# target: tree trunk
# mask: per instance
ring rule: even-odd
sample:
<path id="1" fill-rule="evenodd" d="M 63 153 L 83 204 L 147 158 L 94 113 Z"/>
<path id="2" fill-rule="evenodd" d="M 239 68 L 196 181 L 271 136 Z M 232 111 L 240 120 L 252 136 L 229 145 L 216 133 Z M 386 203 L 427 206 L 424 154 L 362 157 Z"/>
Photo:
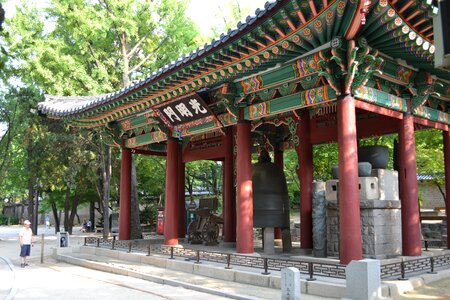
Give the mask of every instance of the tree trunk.
<path id="1" fill-rule="evenodd" d="M 132 167 L 131 178 L 131 239 L 138 239 L 142 237 L 142 232 L 140 224 L 139 209 L 138 193 L 137 182 L 136 169 L 134 161 L 134 158 L 132 158 L 131 169 Z M 123 68 L 122 70 L 123 74 L 122 79 L 123 77 L 123 87 L 128 86 L 130 81 L 130 59 L 127 52 L 128 52 L 127 37 L 125 32 L 120 33 L 120 40 L 121 52 L 123 63 Z"/>
<path id="2" fill-rule="evenodd" d="M 134 157 L 132 157 L 131 169 L 131 239 L 142 239 L 142 230 L 140 225 L 139 206 L 138 193 L 137 184 L 136 165 L 135 167 Z"/>
<path id="3" fill-rule="evenodd" d="M 129 70 L 129 60 L 127 52 L 127 46 L 126 33 L 124 32 L 122 32 L 120 37 L 121 47 L 122 56 L 123 62 L 123 86 L 125 87 L 129 85 L 129 75 L 130 77 Z"/>
<path id="4" fill-rule="evenodd" d="M 90 202 L 89 217 L 89 221 L 90 219 L 92 226 L 91 224 L 91 229 L 92 231 L 95 227 L 95 200 L 91 200 Z"/>
<path id="5" fill-rule="evenodd" d="M 33 153 L 33 148 L 30 141 L 29 142 L 27 149 L 27 168 L 30 175 L 29 179 L 28 180 L 28 217 L 27 215 L 28 220 L 33 220 L 34 212 L 34 204 L 33 200 L 34 196 L 34 182 L 35 180 L 33 174 L 34 174 L 31 169 Z"/>
<path id="6" fill-rule="evenodd" d="M 64 204 L 64 231 L 68 232 L 69 228 L 69 221 L 70 203 L 70 196 L 71 192 L 70 191 L 70 187 L 67 187 Z"/>
<path id="7" fill-rule="evenodd" d="M 107 155 L 107 159 L 105 160 L 103 143 L 101 147 L 102 170 L 103 192 L 103 237 L 106 239 L 109 235 L 110 229 L 109 231 L 110 226 L 109 217 L 109 205 L 110 191 L 111 169 L 111 149 L 107 144 L 106 149 Z"/>
<path id="8" fill-rule="evenodd" d="M 69 219 L 69 225 L 68 230 L 69 234 L 72 234 L 73 230 L 73 227 L 75 216 L 77 213 L 77 208 L 79 201 L 79 197 L 76 192 L 76 194 L 74 197 L 70 214 Z"/>
<path id="9" fill-rule="evenodd" d="M 55 201 L 51 201 L 51 206 L 54 218 L 55 224 L 55 235 L 58 232 L 60 232 L 60 220 L 58 214 L 58 212 Z"/>

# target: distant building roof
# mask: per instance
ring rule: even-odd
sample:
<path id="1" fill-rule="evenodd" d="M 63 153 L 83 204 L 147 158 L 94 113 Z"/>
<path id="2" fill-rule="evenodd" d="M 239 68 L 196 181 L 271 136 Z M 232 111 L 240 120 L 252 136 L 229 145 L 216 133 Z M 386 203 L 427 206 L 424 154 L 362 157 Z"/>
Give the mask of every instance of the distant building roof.
<path id="1" fill-rule="evenodd" d="M 442 172 L 438 172 L 434 173 L 418 174 L 417 175 L 417 180 L 423 181 L 427 181 L 436 179 L 440 179 L 444 177 L 444 173 Z"/>

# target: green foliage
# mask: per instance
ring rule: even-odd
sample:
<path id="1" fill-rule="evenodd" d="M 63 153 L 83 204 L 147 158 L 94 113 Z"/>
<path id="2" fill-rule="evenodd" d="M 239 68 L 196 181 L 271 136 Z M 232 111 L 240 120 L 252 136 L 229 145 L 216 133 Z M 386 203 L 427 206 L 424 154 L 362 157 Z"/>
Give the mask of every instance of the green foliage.
<path id="1" fill-rule="evenodd" d="M 142 204 L 149 204 L 153 202 L 159 202 L 159 199 L 163 198 L 163 194 L 165 190 L 166 162 L 165 157 L 159 156 L 146 156 L 140 155 L 135 158 L 136 165 L 138 181 L 138 189 L 141 195 L 140 199 Z"/>
<path id="2" fill-rule="evenodd" d="M 186 164 L 185 176 L 186 178 L 185 183 L 187 192 L 192 196 L 195 192 L 204 191 L 211 195 L 218 195 L 222 189 L 222 162 L 201 160 L 203 161 L 199 161 L 191 162 Z"/>
<path id="3" fill-rule="evenodd" d="M 31 88 L 12 88 L 2 97 L 0 97 L 0 123 L 6 124 L 6 131 L 0 140 L 0 197 L 9 198 L 24 197 L 27 191 L 27 182 L 29 178 L 29 173 L 28 168 L 39 177 L 39 171 L 36 167 L 36 163 L 38 158 L 27 161 L 27 154 L 29 145 L 35 145 L 39 150 L 43 145 L 40 143 L 43 133 L 39 124 L 39 119 L 35 114 L 31 114 L 30 110 L 35 107 L 42 98 L 42 96 L 38 90 Z"/>
<path id="4" fill-rule="evenodd" d="M 6 76 L 16 75 L 25 83 L 36 84 L 51 94 L 62 95 L 76 95 L 99 94 L 116 90 L 127 84 L 129 79 L 137 79 L 152 72 L 194 48 L 197 31 L 191 20 L 184 16 L 186 5 L 184 1 L 174 0 L 140 1 L 125 0 L 121 1 L 111 1 L 53 0 L 46 6 L 33 7 L 28 1 L 24 0 L 17 7 L 15 17 L 7 22 L 9 34 L 7 41 L 10 55 L 17 59 L 7 64 Z"/>
<path id="5" fill-rule="evenodd" d="M 11 83 L 13 78 L 19 78 L 22 83 L 29 86 L 35 86 L 49 94 L 62 95 L 88 95 L 105 93 L 117 90 L 128 84 L 130 79 L 138 79 L 197 47 L 197 30 L 190 19 L 185 17 L 186 2 L 179 0 L 110 1 L 52 0 L 39 5 L 24 0 L 18 1 L 14 18 L 7 20 L 0 41 L 0 47 L 8 49 L 8 60 L 0 57 L 5 62 L 0 77 L 5 84 Z M 7 133 L 0 143 L 9 147 L 4 151 L 0 171 L 0 198 L 25 198 L 29 188 L 36 186 L 39 178 L 44 200 L 40 208 L 47 210 L 54 205 L 59 209 L 76 209 L 77 202 L 90 202 L 94 198 L 103 199 L 103 180 L 100 176 L 105 155 L 100 155 L 105 149 L 99 145 L 104 132 L 70 129 L 59 121 L 39 118 L 28 112 L 42 99 L 41 92 L 36 92 L 31 101 L 24 96 L 25 91 L 7 92 L 11 97 L 1 97 L 0 122 L 10 123 Z M 141 194 L 163 194 L 165 169 L 160 159 L 154 167 L 143 158 L 138 158 Z M 112 158 L 111 199 L 118 201 L 119 151 L 113 151 Z"/>
<path id="6" fill-rule="evenodd" d="M 424 131 L 419 131 L 415 133 L 416 142 L 417 164 L 418 173 L 427 174 L 431 174 L 435 173 L 444 172 L 444 158 L 443 145 L 442 132 L 437 130 L 428 130 Z"/>
<path id="7" fill-rule="evenodd" d="M 140 216 L 141 224 L 149 225 L 152 228 L 154 228 L 156 224 L 157 210 L 157 206 L 155 205 L 149 205 L 143 208 L 140 212 Z"/>
<path id="8" fill-rule="evenodd" d="M 18 225 L 19 223 L 19 219 L 17 217 L 13 216 L 9 216 L 1 214 L 0 215 L 0 225 Z"/>
<path id="9" fill-rule="evenodd" d="M 313 146 L 314 168 L 314 180 L 320 181 L 324 181 L 332 178 L 331 174 L 331 170 L 333 166 L 338 165 L 338 148 L 336 143 L 332 143 L 328 144 L 322 144 Z"/>
<path id="10" fill-rule="evenodd" d="M 218 5 L 215 15 L 216 19 L 221 20 L 218 24 L 212 27 L 212 36 L 208 37 L 211 39 L 217 38 L 221 33 L 225 33 L 230 29 L 235 27 L 239 21 L 246 21 L 243 19 L 249 15 L 252 15 L 255 10 L 254 2 L 259 2 L 262 6 L 266 1 L 254 1 L 250 5 L 240 2 L 237 0 L 227 0 Z"/>

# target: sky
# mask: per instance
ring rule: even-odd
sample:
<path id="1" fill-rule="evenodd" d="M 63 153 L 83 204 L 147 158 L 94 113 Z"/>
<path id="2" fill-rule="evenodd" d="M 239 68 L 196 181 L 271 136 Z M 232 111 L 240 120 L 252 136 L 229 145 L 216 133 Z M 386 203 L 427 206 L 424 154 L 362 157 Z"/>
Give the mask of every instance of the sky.
<path id="1" fill-rule="evenodd" d="M 218 11 L 221 7 L 223 9 L 227 7 L 230 0 L 191 0 L 186 13 L 196 22 L 200 29 L 202 35 L 209 35 L 211 27 L 222 21 L 218 16 Z M 248 11 L 252 16 L 257 8 L 262 8 L 267 1 L 268 0 L 231 0 L 231 2 L 239 1 L 239 5 L 242 11 Z M 6 12 L 6 18 L 10 18 L 15 12 L 14 5 L 18 0 L 9 0 L 3 5 Z M 49 0 L 29 0 L 30 3 L 45 3 Z"/>
<path id="2" fill-rule="evenodd" d="M 211 33 L 211 28 L 216 25 L 220 22 L 223 22 L 219 15 L 219 8 L 224 9 L 228 6 L 229 0 L 192 0 L 187 10 L 186 14 L 192 18 L 196 22 L 200 29 L 200 34 L 208 37 Z M 249 13 L 244 15 L 244 19 L 248 15 L 254 15 L 255 10 L 258 8 L 262 8 L 267 1 L 268 0 L 239 0 L 239 5 L 242 11 L 246 11 Z M 233 3 L 237 0 L 234 0 Z"/>

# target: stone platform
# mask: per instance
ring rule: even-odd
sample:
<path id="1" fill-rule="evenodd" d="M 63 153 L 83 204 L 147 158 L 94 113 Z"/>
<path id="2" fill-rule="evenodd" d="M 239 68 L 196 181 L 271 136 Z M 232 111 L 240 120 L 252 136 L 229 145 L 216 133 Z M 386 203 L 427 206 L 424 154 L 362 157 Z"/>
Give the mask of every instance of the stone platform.
<path id="1" fill-rule="evenodd" d="M 381 259 L 399 256 L 402 250 L 401 243 L 401 213 L 399 200 L 366 200 L 360 202 L 362 247 L 363 257 Z M 327 208 L 328 234 L 327 233 L 328 245 L 328 254 L 334 256 L 339 255 L 339 220 L 338 205 L 337 201 L 328 201 Z"/>

